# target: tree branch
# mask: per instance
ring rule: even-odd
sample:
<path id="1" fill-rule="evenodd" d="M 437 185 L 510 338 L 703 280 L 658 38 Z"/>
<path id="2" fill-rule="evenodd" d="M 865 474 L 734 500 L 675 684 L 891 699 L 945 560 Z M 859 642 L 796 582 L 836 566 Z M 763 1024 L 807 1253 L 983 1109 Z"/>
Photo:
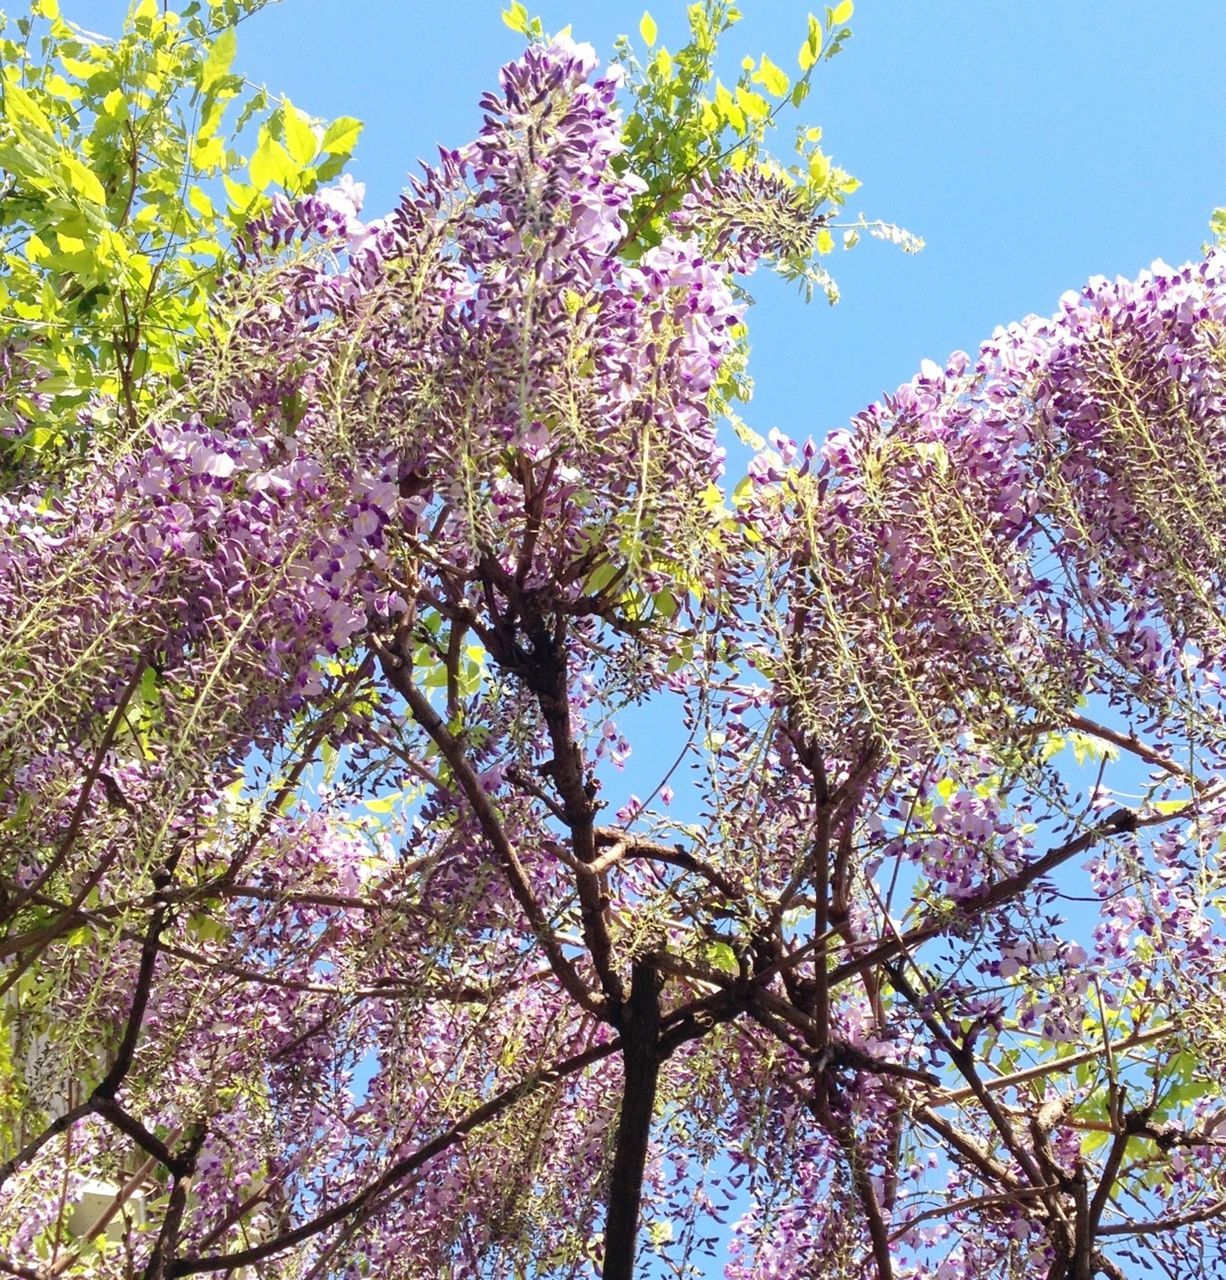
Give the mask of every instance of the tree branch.
<path id="1" fill-rule="evenodd" d="M 608 1012 L 595 1000 L 562 950 L 529 884 L 525 870 L 491 803 L 458 742 L 414 682 L 402 659 L 375 640 L 376 650 L 388 681 L 405 700 L 416 720 L 439 748 L 498 858 L 509 887 L 562 986 L 584 1010 L 604 1020 Z"/>
<path id="2" fill-rule="evenodd" d="M 622 1025 L 624 1078 L 622 1101 L 608 1197 L 604 1244 L 603 1280 L 633 1280 L 643 1176 L 647 1155 L 661 1059 L 659 1049 L 661 975 L 652 963 L 640 960 L 633 964 L 631 990 L 625 1009 Z"/>
<path id="3" fill-rule="evenodd" d="M 1139 819 L 1133 811 L 1122 808 L 1112 813 L 1105 821 L 1035 860 L 1022 870 L 991 885 L 979 893 L 958 902 L 952 919 L 946 914 L 936 916 L 901 935 L 881 942 L 863 954 L 847 961 L 830 972 L 830 983 L 832 987 L 851 977 L 891 960 L 1011 900 L 1036 881 L 1108 836 L 1134 832 L 1140 827 L 1168 821 L 1175 815 L 1157 815 L 1153 818 Z"/>
<path id="4" fill-rule="evenodd" d="M 403 1180 L 471 1132 L 479 1128 L 531 1094 L 614 1054 L 622 1048 L 621 1039 L 615 1038 L 607 1043 L 595 1046 L 525 1078 L 501 1092 L 415 1152 L 394 1163 L 378 1178 L 361 1192 L 289 1231 L 249 1248 L 231 1253 L 176 1260 L 168 1264 L 165 1275 L 171 1280 L 177 1277 L 215 1271 L 229 1271 L 252 1265 L 304 1242 L 362 1210 L 388 1189 Z"/>

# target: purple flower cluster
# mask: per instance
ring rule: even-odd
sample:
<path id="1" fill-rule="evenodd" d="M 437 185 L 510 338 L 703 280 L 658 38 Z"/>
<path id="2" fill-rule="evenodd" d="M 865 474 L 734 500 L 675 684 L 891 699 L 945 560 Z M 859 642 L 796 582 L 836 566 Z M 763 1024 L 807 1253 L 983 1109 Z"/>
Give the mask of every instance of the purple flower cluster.
<path id="1" fill-rule="evenodd" d="M 780 438 L 749 469 L 755 486 L 741 513 L 747 528 L 765 540 L 772 583 L 769 594 L 800 634 L 780 683 L 790 697 L 809 700 L 827 738 L 876 732 L 905 754 L 947 742 L 986 717 L 996 739 L 1013 719 L 1045 719 L 1090 693 L 1189 726 L 1191 709 L 1162 693 L 1179 679 L 1195 691 L 1202 734 L 1217 729 L 1218 676 L 1226 647 L 1220 616 L 1221 506 L 1226 461 L 1215 425 L 1223 409 L 1219 327 L 1226 304 L 1226 260 L 1215 257 L 1177 271 L 1160 265 L 1134 282 L 1098 280 L 1063 301 L 1060 314 L 997 332 L 974 363 L 958 352 L 944 370 L 928 361 L 917 378 L 826 439 L 819 454 Z"/>

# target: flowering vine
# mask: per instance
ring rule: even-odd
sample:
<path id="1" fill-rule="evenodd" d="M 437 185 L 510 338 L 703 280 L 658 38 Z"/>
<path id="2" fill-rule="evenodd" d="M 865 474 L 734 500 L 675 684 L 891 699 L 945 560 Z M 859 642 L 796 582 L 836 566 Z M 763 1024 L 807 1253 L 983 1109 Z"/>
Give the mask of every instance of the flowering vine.
<path id="1" fill-rule="evenodd" d="M 670 235 L 627 260 L 628 212 L 644 189 L 625 162 L 616 73 L 598 74 L 590 48 L 562 39 L 534 46 L 504 71 L 475 143 L 441 153 L 387 218 L 366 221 L 352 180 L 255 218 L 181 392 L 67 490 L 34 480 L 0 499 L 0 593 L 10 625 L 0 657 L 0 909 L 11 1084 L 0 1097 L 0 1243 L 16 1276 L 514 1274 L 628 1276 L 648 1248 L 679 1274 L 698 1274 L 713 1218 L 734 1214 L 727 1276 L 1115 1276 L 1157 1244 L 1174 1267 L 1220 1266 L 1223 1177 L 1219 1115 L 1222 795 L 1219 391 L 1226 271 L 1221 258 L 1087 289 L 911 382 L 820 444 L 774 436 L 729 486 L 712 393 L 740 353 L 734 275 L 768 247 L 760 202 L 796 203 L 766 180 L 696 185 Z M 652 798 L 626 798 L 603 758 L 625 755 L 619 715 L 646 697 L 674 710 L 687 744 Z M 706 251 L 691 235 L 716 197 L 720 220 Z M 727 192 L 753 197 L 754 218 L 734 225 Z"/>

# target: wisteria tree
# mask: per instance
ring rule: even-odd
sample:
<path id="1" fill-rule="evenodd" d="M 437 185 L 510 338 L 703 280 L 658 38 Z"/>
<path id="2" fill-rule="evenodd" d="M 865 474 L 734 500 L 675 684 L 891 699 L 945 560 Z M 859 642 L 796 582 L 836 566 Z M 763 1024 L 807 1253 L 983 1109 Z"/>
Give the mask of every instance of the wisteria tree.
<path id="1" fill-rule="evenodd" d="M 820 443 L 771 435 L 736 474 L 723 435 L 745 360 L 741 280 L 763 261 L 816 284 L 848 179 L 811 148 L 797 175 L 761 150 L 769 100 L 804 95 L 767 59 L 720 97 L 711 64 L 727 6 L 695 8 L 692 44 L 622 76 L 511 10 L 532 43 L 485 99 L 479 138 L 439 156 L 387 217 L 365 221 L 356 183 L 256 201 L 173 371 L 146 397 L 99 387 L 68 451 L 33 440 L 46 372 L 30 344 L 5 347 L 12 424 L 0 508 L 0 833 L 4 1083 L 0 1098 L 0 1270 L 19 1277 L 352 1277 L 708 1275 L 895 1279 L 1226 1275 L 1223 922 L 1226 447 L 1222 443 L 1226 258 L 1100 281 L 910 382 Z M 620 786 L 625 713 L 645 703 L 679 746 L 646 799 Z M 800 86 L 843 36 L 844 4 L 803 45 Z"/>

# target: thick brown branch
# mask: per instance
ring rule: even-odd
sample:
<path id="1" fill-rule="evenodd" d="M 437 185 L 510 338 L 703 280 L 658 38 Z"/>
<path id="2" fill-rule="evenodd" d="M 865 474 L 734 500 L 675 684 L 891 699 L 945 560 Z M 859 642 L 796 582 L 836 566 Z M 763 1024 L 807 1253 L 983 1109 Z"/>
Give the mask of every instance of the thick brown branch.
<path id="1" fill-rule="evenodd" d="M 93 1111 L 129 1137 L 152 1159 L 163 1165 L 174 1174 L 178 1175 L 187 1171 L 180 1158 L 176 1157 L 164 1143 L 124 1110 L 113 1098 L 96 1097 L 91 1100 Z"/>
<path id="2" fill-rule="evenodd" d="M 199 1125 L 192 1134 L 182 1155 L 176 1159 L 174 1177 L 166 1213 L 143 1274 L 143 1280 L 165 1280 L 168 1264 L 175 1256 L 193 1174 L 206 1132 L 203 1125 Z"/>
<path id="3" fill-rule="evenodd" d="M 559 644 L 539 625 L 534 640 L 534 651 L 522 675 L 533 690 L 546 725 L 554 755 L 549 767 L 571 838 L 584 939 L 607 1001 L 615 1009 L 625 1001 L 624 987 L 616 965 L 607 917 L 607 902 L 598 873 L 592 869 L 597 859 L 594 792 L 585 776 L 582 753 L 574 735 L 570 711 L 565 655 Z"/>
<path id="4" fill-rule="evenodd" d="M 1076 713 L 1068 713 L 1062 717 L 1064 727 L 1111 744 L 1172 776 L 1188 779 L 1192 777 L 1188 770 L 1168 755 L 1152 747 L 1134 734 L 1118 731 Z M 1050 723 L 1033 726 L 1028 732 L 1035 735 L 1051 732 L 1057 727 Z"/>
<path id="5" fill-rule="evenodd" d="M 1100 1237 L 1157 1234 L 1176 1230 L 1226 1215 L 1226 1196 L 1207 1203 L 1199 1209 L 1151 1220 L 1132 1220 L 1101 1226 L 1097 1233 Z"/>
<path id="6" fill-rule="evenodd" d="M 744 896 L 744 890 L 736 885 L 714 865 L 678 845 L 669 845 L 612 827 L 596 827 L 595 832 L 597 846 L 609 851 L 620 849 L 617 857 L 605 862 L 605 854 L 598 857 L 592 869 L 599 871 L 623 858 L 641 858 L 652 861 L 657 861 L 697 874 L 713 886 L 730 902 L 736 902 Z"/>
<path id="7" fill-rule="evenodd" d="M 819 1079 L 817 1094 L 809 1103 L 810 1109 L 822 1126 L 840 1146 L 847 1161 L 854 1189 L 859 1200 L 869 1235 L 872 1254 L 878 1280 L 892 1280 L 894 1274 L 890 1235 L 878 1199 L 872 1176 L 865 1161 L 863 1150 L 852 1126 L 847 1120 L 836 1114 Z"/>
<path id="8" fill-rule="evenodd" d="M 45 1280 L 45 1274 L 38 1270 L 26 1267 L 7 1258 L 0 1258 L 0 1271 L 19 1280 Z"/>
<path id="9" fill-rule="evenodd" d="M 923 1125 L 939 1135 L 964 1162 L 971 1167 L 988 1183 L 1006 1186 L 1013 1192 L 1025 1192 L 1029 1195 L 1035 1188 L 1025 1188 L 1008 1166 L 993 1157 L 990 1151 L 976 1139 L 960 1130 L 930 1107 L 920 1105 L 912 1107 L 912 1115 Z"/>
<path id="10" fill-rule="evenodd" d="M 151 992 L 153 979 L 160 948 L 161 934 L 166 921 L 167 907 L 161 904 L 152 914 L 143 941 L 139 968 L 123 1036 L 109 1070 L 93 1091 L 94 1100 L 113 1100 L 121 1083 L 131 1067 Z M 163 873 L 166 881 L 170 875 Z"/>
<path id="11" fill-rule="evenodd" d="M 624 1081 L 615 1152 L 608 1197 L 604 1245 L 603 1280 L 633 1280 L 642 1185 L 655 1102 L 660 1062 L 659 1042 L 661 977 L 656 966 L 639 960 L 633 965 L 631 992 L 622 1019 Z"/>

